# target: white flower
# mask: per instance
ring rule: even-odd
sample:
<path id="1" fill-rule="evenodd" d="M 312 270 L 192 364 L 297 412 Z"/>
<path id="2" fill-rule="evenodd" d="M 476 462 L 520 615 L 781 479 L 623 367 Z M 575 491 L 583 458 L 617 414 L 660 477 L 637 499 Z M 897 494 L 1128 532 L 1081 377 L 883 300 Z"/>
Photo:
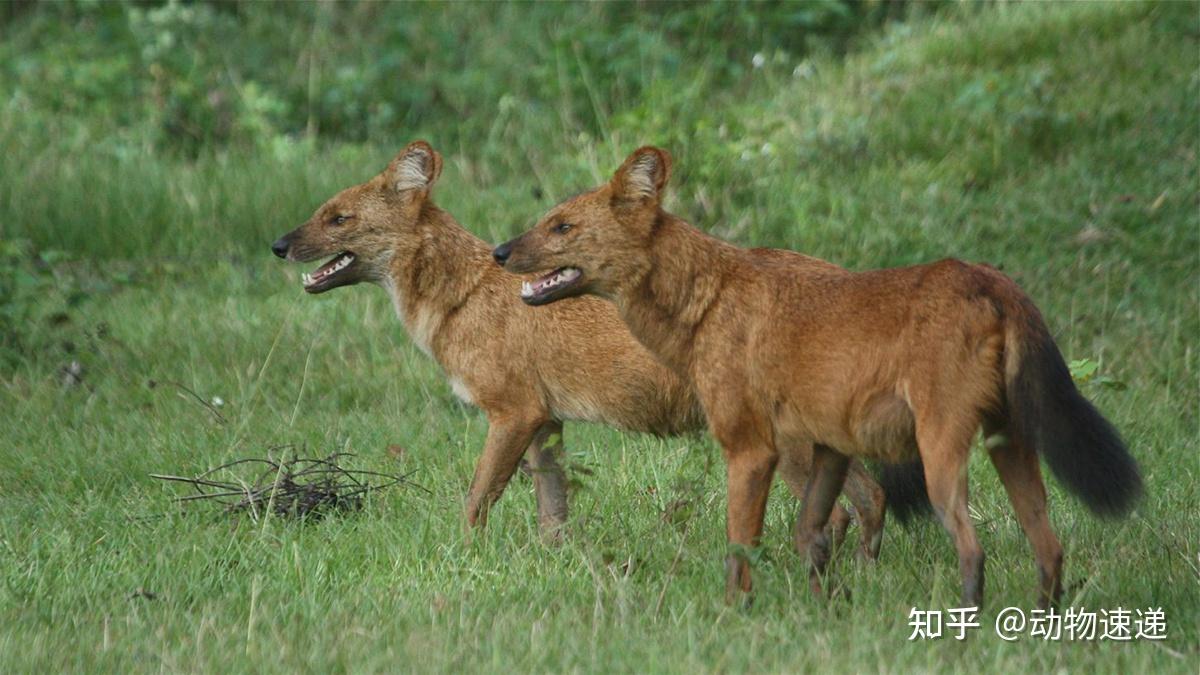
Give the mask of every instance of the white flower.
<path id="1" fill-rule="evenodd" d="M 752 58 L 752 64 L 755 69 L 759 69 L 763 67 L 766 63 L 766 59 L 765 55 L 760 52 L 754 54 Z"/>
<path id="2" fill-rule="evenodd" d="M 219 408 L 225 406 L 225 401 L 221 397 L 217 396 L 213 396 L 210 402 L 213 407 Z"/>

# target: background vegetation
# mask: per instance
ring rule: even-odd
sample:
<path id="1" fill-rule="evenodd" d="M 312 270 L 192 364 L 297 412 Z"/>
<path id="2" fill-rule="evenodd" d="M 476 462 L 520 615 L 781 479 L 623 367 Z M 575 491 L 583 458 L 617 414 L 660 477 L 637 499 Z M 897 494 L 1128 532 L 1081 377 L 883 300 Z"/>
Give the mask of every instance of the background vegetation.
<path id="1" fill-rule="evenodd" d="M 1194 670 L 1200 653 L 1197 335 L 1200 331 L 1200 110 L 1200 20 L 1195 3 L 979 4 L 784 3 L 656 4 L 106 3 L 8 3 L 0 12 L 0 420 L 7 434 L 0 465 L 0 670 L 381 670 L 520 669 L 723 670 Z M 787 246 L 860 270 L 954 256 L 998 264 L 1041 304 L 1066 354 L 1097 369 L 1083 387 L 1125 434 L 1146 475 L 1149 495 L 1132 519 L 1103 523 L 1053 487 L 1052 518 L 1067 547 L 1068 606 L 1165 608 L 1171 631 L 1165 643 L 1004 643 L 985 629 L 969 642 L 906 643 L 910 607 L 945 608 L 958 602 L 953 548 L 938 526 L 889 530 L 878 566 L 840 556 L 836 573 L 854 596 L 830 607 L 809 598 L 786 532 L 796 505 L 779 491 L 771 504 L 755 607 L 741 612 L 720 604 L 723 486 L 720 455 L 708 438 L 658 440 L 575 424 L 565 432 L 574 484 L 570 540 L 558 549 L 539 544 L 528 482 L 515 481 L 482 536 L 464 535 L 459 509 L 486 424 L 454 399 L 435 366 L 410 344 L 380 291 L 358 287 L 311 299 L 266 247 L 336 190 L 369 178 L 408 140 L 426 137 L 448 159 L 436 199 L 481 237 L 498 242 L 524 229 L 554 202 L 606 178 L 633 146 L 656 142 L 677 156 L 670 207 L 702 227 L 743 244 Z M 286 442 L 320 453 L 349 448 L 367 468 L 411 472 L 426 489 L 382 494 L 358 514 L 316 523 L 230 520 L 170 508 L 171 490 L 147 478 L 150 472 L 193 473 Z M 992 471 L 979 456 L 972 466 L 973 509 L 989 559 L 985 628 L 1002 606 L 1034 604 L 1032 559 Z M 223 422 L 169 385 L 176 382 L 219 404 Z"/>

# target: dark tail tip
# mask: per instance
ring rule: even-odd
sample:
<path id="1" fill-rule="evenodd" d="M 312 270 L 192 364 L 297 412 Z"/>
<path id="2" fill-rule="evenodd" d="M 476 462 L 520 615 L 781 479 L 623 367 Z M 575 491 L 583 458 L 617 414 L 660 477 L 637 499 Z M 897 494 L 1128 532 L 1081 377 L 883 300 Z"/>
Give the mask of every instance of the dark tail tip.
<path id="1" fill-rule="evenodd" d="M 1017 432 L 1024 442 L 1042 456 L 1057 479 L 1097 515 L 1111 517 L 1124 515 L 1134 506 L 1143 493 L 1143 484 L 1137 464 L 1116 430 L 1078 390 L 1060 353 L 1048 335 L 1043 334 L 1041 340 L 1027 345 L 1010 397 Z"/>
<path id="2" fill-rule="evenodd" d="M 1103 517 L 1119 517 L 1129 512 L 1143 494 L 1143 484 L 1138 467 L 1115 429 L 1082 395 L 1075 391 L 1072 401 L 1064 402 L 1062 414 L 1070 423 L 1044 429 L 1037 445 L 1054 475 L 1093 512 Z"/>
<path id="3" fill-rule="evenodd" d="M 903 525 L 907 525 L 919 518 L 931 516 L 933 511 L 928 495 L 925 480 L 924 467 L 920 460 L 898 464 L 882 464 L 879 468 L 879 482 L 885 493 L 888 514 L 894 517 Z"/>

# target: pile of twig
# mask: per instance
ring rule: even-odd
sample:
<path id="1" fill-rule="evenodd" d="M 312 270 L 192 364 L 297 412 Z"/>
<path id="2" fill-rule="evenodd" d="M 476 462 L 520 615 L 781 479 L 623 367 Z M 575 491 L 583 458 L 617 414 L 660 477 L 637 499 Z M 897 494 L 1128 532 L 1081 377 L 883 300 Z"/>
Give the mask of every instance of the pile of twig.
<path id="1" fill-rule="evenodd" d="M 333 511 L 356 510 L 361 508 L 364 496 L 371 492 L 403 483 L 413 485 L 407 478 L 412 474 L 394 475 L 359 469 L 349 469 L 340 465 L 340 460 L 354 456 L 349 453 L 334 453 L 325 458 L 293 458 L 279 461 L 259 458 L 241 459 L 217 467 L 194 477 L 152 474 L 153 478 L 191 485 L 197 493 L 178 497 L 175 501 L 182 503 L 210 501 L 223 505 L 226 512 L 248 512 L 255 520 L 267 514 L 288 517 L 320 517 Z"/>

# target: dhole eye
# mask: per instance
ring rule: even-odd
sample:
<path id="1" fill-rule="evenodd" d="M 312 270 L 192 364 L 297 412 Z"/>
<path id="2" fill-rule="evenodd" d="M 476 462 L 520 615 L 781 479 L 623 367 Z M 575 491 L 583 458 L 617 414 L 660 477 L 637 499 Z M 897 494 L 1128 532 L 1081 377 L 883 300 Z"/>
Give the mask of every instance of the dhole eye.
<path id="1" fill-rule="evenodd" d="M 330 224 L 335 225 L 342 225 L 351 218 L 351 216 L 345 215 L 337 215 L 330 220 Z"/>
<path id="2" fill-rule="evenodd" d="M 573 226 L 573 224 L 566 222 L 561 222 L 553 227 L 553 231 L 559 234 L 564 234 L 570 230 Z"/>

